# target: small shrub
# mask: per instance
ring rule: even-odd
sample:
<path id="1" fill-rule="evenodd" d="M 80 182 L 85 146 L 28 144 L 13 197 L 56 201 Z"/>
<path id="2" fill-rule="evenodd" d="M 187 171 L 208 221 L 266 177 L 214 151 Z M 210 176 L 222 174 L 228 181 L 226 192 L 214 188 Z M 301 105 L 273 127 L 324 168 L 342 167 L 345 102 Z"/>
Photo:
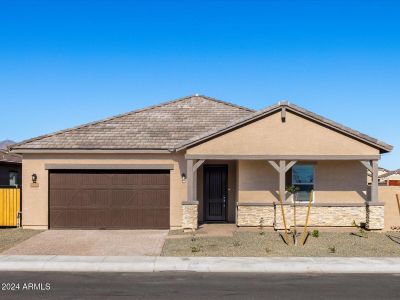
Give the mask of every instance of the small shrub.
<path id="1" fill-rule="evenodd" d="M 332 254 L 336 253 L 336 247 L 335 246 L 331 246 L 329 247 L 328 248 L 330 253 Z"/>
<path id="2" fill-rule="evenodd" d="M 238 241 L 234 241 L 233 244 L 233 246 L 237 247 L 241 246 L 241 243 Z"/>
<path id="3" fill-rule="evenodd" d="M 317 230 L 313 230 L 312 232 L 312 236 L 316 238 L 320 237 L 319 236 L 319 231 Z"/>
<path id="4" fill-rule="evenodd" d="M 352 225 L 358 229 L 358 233 L 352 233 L 353 235 L 358 236 L 364 238 L 368 238 L 368 236 L 367 232 L 365 228 L 365 224 L 359 223 L 361 224 L 357 224 L 355 220 L 353 220 Z"/>
<path id="5" fill-rule="evenodd" d="M 200 246 L 192 246 L 191 249 L 192 254 L 193 253 L 197 253 L 201 251 Z"/>
<path id="6" fill-rule="evenodd" d="M 271 251 L 272 250 L 267 247 L 265 249 L 265 250 L 266 253 L 270 253 Z"/>

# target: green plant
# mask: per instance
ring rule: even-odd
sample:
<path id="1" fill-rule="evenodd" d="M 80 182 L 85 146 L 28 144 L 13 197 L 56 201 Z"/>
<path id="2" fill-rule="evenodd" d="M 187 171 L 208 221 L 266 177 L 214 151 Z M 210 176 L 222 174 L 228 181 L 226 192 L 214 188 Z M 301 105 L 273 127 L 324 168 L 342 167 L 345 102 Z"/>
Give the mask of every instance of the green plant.
<path id="1" fill-rule="evenodd" d="M 287 186 L 286 189 L 287 192 L 294 195 L 295 194 L 299 191 L 299 188 L 293 185 L 291 186 Z"/>
<path id="2" fill-rule="evenodd" d="M 319 236 L 319 231 L 315 229 L 312 231 L 312 236 L 316 238 L 320 237 Z"/>
<path id="3" fill-rule="evenodd" d="M 361 224 L 357 224 L 355 220 L 353 220 L 352 225 L 358 229 L 358 233 L 352 233 L 353 235 L 358 236 L 364 238 L 368 238 L 368 234 L 365 228 L 365 223 L 364 225 L 360 223 Z"/>
<path id="4" fill-rule="evenodd" d="M 264 229 L 264 219 L 262 216 L 259 221 L 259 226 L 260 230 L 259 234 L 262 235 L 264 235 L 265 234 Z"/>
<path id="5" fill-rule="evenodd" d="M 336 253 L 336 247 L 335 246 L 331 246 L 329 247 L 328 248 L 330 253 L 332 254 Z"/>
<path id="6" fill-rule="evenodd" d="M 197 253 L 201 251 L 201 250 L 200 246 L 192 246 L 191 249 L 192 254 L 193 253 Z"/>

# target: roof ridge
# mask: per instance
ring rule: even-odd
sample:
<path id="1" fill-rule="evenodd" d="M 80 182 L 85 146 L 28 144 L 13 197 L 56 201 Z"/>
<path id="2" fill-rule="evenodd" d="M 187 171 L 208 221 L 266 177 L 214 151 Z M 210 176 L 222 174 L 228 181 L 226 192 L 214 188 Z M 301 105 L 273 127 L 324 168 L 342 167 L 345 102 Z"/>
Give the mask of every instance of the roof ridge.
<path id="1" fill-rule="evenodd" d="M 236 108 L 237 108 L 251 112 L 255 112 L 256 110 L 243 106 L 235 104 L 234 103 L 223 100 L 222 100 L 208 96 L 204 95 L 195 94 L 190 97 L 201 97 L 206 99 L 209 100 L 222 104 Z"/>
<path id="2" fill-rule="evenodd" d="M 191 95 L 167 101 L 162 102 L 158 104 L 152 105 L 146 107 L 133 110 L 125 113 L 119 114 L 109 117 L 104 118 L 99 120 L 86 123 L 72 127 L 57 131 L 51 133 L 38 136 L 33 138 L 27 139 L 9 146 L 9 149 L 13 149 L 14 147 L 40 140 L 45 138 L 55 136 L 75 130 L 78 130 L 86 127 L 103 123 L 108 121 L 113 120 L 124 117 L 134 114 L 153 109 L 165 106 L 171 104 L 186 100 L 195 97 L 201 97 L 211 101 L 217 102 L 226 105 L 238 108 L 252 112 L 254 110 L 228 102 L 224 101 L 214 98 L 202 95 L 197 94 Z"/>

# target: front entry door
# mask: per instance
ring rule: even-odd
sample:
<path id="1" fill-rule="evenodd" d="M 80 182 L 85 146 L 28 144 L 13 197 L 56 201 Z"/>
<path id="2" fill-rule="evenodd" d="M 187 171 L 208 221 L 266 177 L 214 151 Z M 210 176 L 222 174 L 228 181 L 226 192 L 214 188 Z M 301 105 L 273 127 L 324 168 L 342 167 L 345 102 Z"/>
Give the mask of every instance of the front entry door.
<path id="1" fill-rule="evenodd" d="M 226 221 L 227 195 L 227 165 L 205 165 L 204 168 L 204 193 L 205 215 L 205 221 Z"/>

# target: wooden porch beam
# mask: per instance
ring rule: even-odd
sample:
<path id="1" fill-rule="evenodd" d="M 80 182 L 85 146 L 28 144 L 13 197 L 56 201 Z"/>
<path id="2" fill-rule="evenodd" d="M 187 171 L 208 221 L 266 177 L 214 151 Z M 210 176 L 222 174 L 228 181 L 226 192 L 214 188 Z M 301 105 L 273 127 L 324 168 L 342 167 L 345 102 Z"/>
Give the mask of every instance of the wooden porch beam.
<path id="1" fill-rule="evenodd" d="M 289 171 L 297 162 L 298 161 L 291 161 L 286 165 L 285 169 L 285 173 Z"/>
<path id="2" fill-rule="evenodd" d="M 332 160 L 341 160 L 339 161 L 347 160 L 359 160 L 357 161 L 364 160 L 362 161 L 379 160 L 381 155 L 253 155 L 231 154 L 227 155 L 219 154 L 216 155 L 212 154 L 186 154 L 184 158 L 189 159 L 224 160 L 265 160 L 272 161 L 283 160 L 290 161 L 294 160 L 299 161 L 309 161 Z"/>
<path id="3" fill-rule="evenodd" d="M 197 170 L 205 161 L 205 159 L 201 159 L 195 163 L 193 167 L 193 172 L 197 171 Z"/>
<path id="4" fill-rule="evenodd" d="M 373 172 L 371 162 L 369 161 L 362 161 L 361 159 L 360 163 L 364 165 L 366 169 L 372 173 Z"/>
<path id="5" fill-rule="evenodd" d="M 268 163 L 278 172 L 280 172 L 280 168 L 279 166 L 275 161 L 269 160 Z"/>

